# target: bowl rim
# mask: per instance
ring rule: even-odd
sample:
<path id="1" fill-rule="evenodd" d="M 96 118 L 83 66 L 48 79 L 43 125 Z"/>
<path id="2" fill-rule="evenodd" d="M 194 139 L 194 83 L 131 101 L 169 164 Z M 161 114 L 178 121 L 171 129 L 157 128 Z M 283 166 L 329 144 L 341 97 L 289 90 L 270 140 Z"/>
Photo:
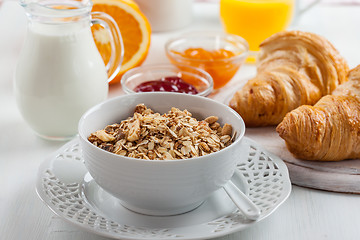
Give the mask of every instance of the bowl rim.
<path id="1" fill-rule="evenodd" d="M 139 94 L 126 86 L 126 79 L 127 79 L 132 75 L 138 71 L 141 70 L 151 70 L 172 69 L 177 70 L 180 72 L 187 72 L 180 69 L 182 68 L 186 69 L 187 68 L 200 73 L 204 75 L 209 85 L 206 89 L 196 94 L 188 94 L 186 95 L 202 96 L 206 96 L 210 94 L 213 90 L 214 86 L 214 82 L 212 77 L 209 73 L 204 70 L 200 68 L 182 64 L 175 64 L 177 65 L 166 63 L 164 63 L 160 64 L 149 64 L 136 67 L 131 69 L 127 71 L 122 75 L 120 83 L 125 93 L 130 94 L 134 94 L 132 93 Z M 185 94 L 187 93 L 183 93 L 181 94 Z"/>
<path id="2" fill-rule="evenodd" d="M 79 121 L 78 128 L 78 133 L 79 137 L 85 144 L 89 145 L 93 149 L 97 149 L 94 151 L 99 151 L 103 153 L 112 157 L 119 157 L 119 161 L 120 160 L 135 161 L 150 163 L 174 163 L 196 161 L 206 161 L 210 155 L 214 157 L 235 147 L 238 147 L 244 137 L 246 129 L 244 120 L 242 118 L 237 112 L 228 106 L 222 103 L 206 97 L 194 95 L 170 92 L 143 92 L 141 93 L 131 94 L 119 96 L 106 100 L 92 107 L 85 112 L 82 116 Z M 201 99 L 209 101 L 213 104 L 221 105 L 227 109 L 230 113 L 235 115 L 238 119 L 240 123 L 240 133 L 236 133 L 236 137 L 234 142 L 230 145 L 216 152 L 214 152 L 204 156 L 195 157 L 183 159 L 166 159 L 162 160 L 158 159 L 150 160 L 130 157 L 118 155 L 100 148 L 91 143 L 81 130 L 81 127 L 85 120 L 86 116 L 90 114 L 95 111 L 97 111 L 104 105 L 109 104 L 113 102 L 120 101 L 119 99 L 131 97 L 137 95 L 178 95 L 177 97 L 185 96 L 189 98 Z M 120 158 L 125 158 L 121 160 Z"/>
<path id="3" fill-rule="evenodd" d="M 166 54 L 174 59 L 178 59 L 188 61 L 198 62 L 200 63 L 212 61 L 210 62 L 220 62 L 236 60 L 243 58 L 245 59 L 249 54 L 250 52 L 249 45 L 247 41 L 243 37 L 233 34 L 216 31 L 200 31 L 198 32 L 188 32 L 180 35 L 174 38 L 171 38 L 166 41 L 165 46 L 165 50 Z M 241 42 L 245 48 L 245 51 L 241 54 L 226 58 L 207 60 L 209 59 L 197 59 L 186 57 L 184 57 L 178 54 L 173 53 L 170 48 L 172 44 L 173 44 L 179 41 L 184 41 L 188 39 L 205 38 L 207 37 L 220 37 L 221 39 L 225 39 L 230 38 L 234 39 L 238 42 Z"/>

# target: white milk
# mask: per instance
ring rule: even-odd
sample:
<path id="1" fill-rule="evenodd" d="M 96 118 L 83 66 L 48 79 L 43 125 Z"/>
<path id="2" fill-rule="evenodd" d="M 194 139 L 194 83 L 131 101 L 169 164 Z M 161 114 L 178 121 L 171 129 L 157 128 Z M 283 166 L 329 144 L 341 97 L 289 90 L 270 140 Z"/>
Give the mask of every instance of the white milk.
<path id="1" fill-rule="evenodd" d="M 91 32 L 89 27 L 83 27 L 81 23 L 77 23 L 77 25 L 57 27 L 42 25 L 36 26 L 36 24 L 29 28 L 28 35 L 22 53 L 20 57 L 15 75 L 15 92 L 16 98 L 20 111 L 25 119 L 33 130 L 43 137 L 54 138 L 68 138 L 76 135 L 77 131 L 78 121 L 83 113 L 89 108 L 107 98 L 108 89 L 107 74 L 105 66 L 93 40 Z"/>

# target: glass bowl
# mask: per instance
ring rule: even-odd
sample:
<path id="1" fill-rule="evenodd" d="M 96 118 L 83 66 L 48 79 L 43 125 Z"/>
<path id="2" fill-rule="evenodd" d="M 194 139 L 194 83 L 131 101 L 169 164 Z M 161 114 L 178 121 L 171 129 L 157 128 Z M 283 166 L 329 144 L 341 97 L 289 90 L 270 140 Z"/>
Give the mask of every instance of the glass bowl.
<path id="1" fill-rule="evenodd" d="M 197 94 L 193 95 L 203 96 L 207 96 L 212 92 L 213 88 L 213 79 L 208 73 L 201 69 L 189 66 L 180 65 L 176 66 L 171 64 L 164 64 L 162 65 L 146 65 L 134 68 L 128 71 L 122 76 L 121 83 L 123 90 L 127 93 L 136 93 L 135 88 L 144 82 L 160 80 L 160 79 L 170 77 L 178 77 L 187 83 L 193 86 L 197 90 Z"/>
<path id="2" fill-rule="evenodd" d="M 200 68 L 207 72 L 212 76 L 214 83 L 214 89 L 221 88 L 229 82 L 244 62 L 249 52 L 249 46 L 246 40 L 241 37 L 236 35 L 216 32 L 199 32 L 195 33 L 188 33 L 176 38 L 168 40 L 165 46 L 166 54 L 170 61 L 172 63 L 176 65 L 186 65 Z"/>

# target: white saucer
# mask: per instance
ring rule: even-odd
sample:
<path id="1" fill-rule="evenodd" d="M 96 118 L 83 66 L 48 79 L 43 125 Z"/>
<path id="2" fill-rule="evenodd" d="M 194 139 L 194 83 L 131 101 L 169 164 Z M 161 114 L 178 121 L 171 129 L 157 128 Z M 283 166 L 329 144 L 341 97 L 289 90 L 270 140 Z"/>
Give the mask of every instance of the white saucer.
<path id="1" fill-rule="evenodd" d="M 233 179 L 240 189 L 252 199 L 262 212 L 260 218 L 256 221 L 247 220 L 236 208 L 223 189 L 218 190 L 193 211 L 179 215 L 162 217 L 144 215 L 133 212 L 122 206 L 119 200 L 108 193 L 97 185 L 85 168 L 82 157 L 78 139 L 76 138 L 63 146 L 41 165 L 39 170 L 36 189 L 39 196 L 54 213 L 68 221 L 88 231 L 104 236 L 119 239 L 199 239 L 220 237 L 249 227 L 268 216 L 287 199 L 291 191 L 291 185 L 287 168 L 282 160 L 265 151 L 250 139 L 244 138 L 243 144 L 248 145 L 248 162 L 237 166 L 242 175 L 241 179 Z"/>

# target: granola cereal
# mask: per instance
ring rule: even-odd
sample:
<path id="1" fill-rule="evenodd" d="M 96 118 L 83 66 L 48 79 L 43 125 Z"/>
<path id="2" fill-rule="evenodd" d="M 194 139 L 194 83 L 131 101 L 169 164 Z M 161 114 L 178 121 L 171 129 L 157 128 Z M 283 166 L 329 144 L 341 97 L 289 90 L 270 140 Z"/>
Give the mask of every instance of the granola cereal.
<path id="1" fill-rule="evenodd" d="M 221 127 L 216 116 L 210 116 L 201 121 L 193 118 L 191 113 L 186 110 L 182 111 L 174 107 L 166 114 L 155 113 L 143 104 L 138 104 L 135 109 L 133 116 L 123 121 L 108 126 L 91 134 L 88 139 L 91 143 L 100 148 L 110 152 L 124 156 L 150 160 L 179 159 L 184 159 L 206 155 L 220 150 L 230 145 L 233 141 L 235 135 L 232 130 L 232 126 L 228 124 Z"/>

